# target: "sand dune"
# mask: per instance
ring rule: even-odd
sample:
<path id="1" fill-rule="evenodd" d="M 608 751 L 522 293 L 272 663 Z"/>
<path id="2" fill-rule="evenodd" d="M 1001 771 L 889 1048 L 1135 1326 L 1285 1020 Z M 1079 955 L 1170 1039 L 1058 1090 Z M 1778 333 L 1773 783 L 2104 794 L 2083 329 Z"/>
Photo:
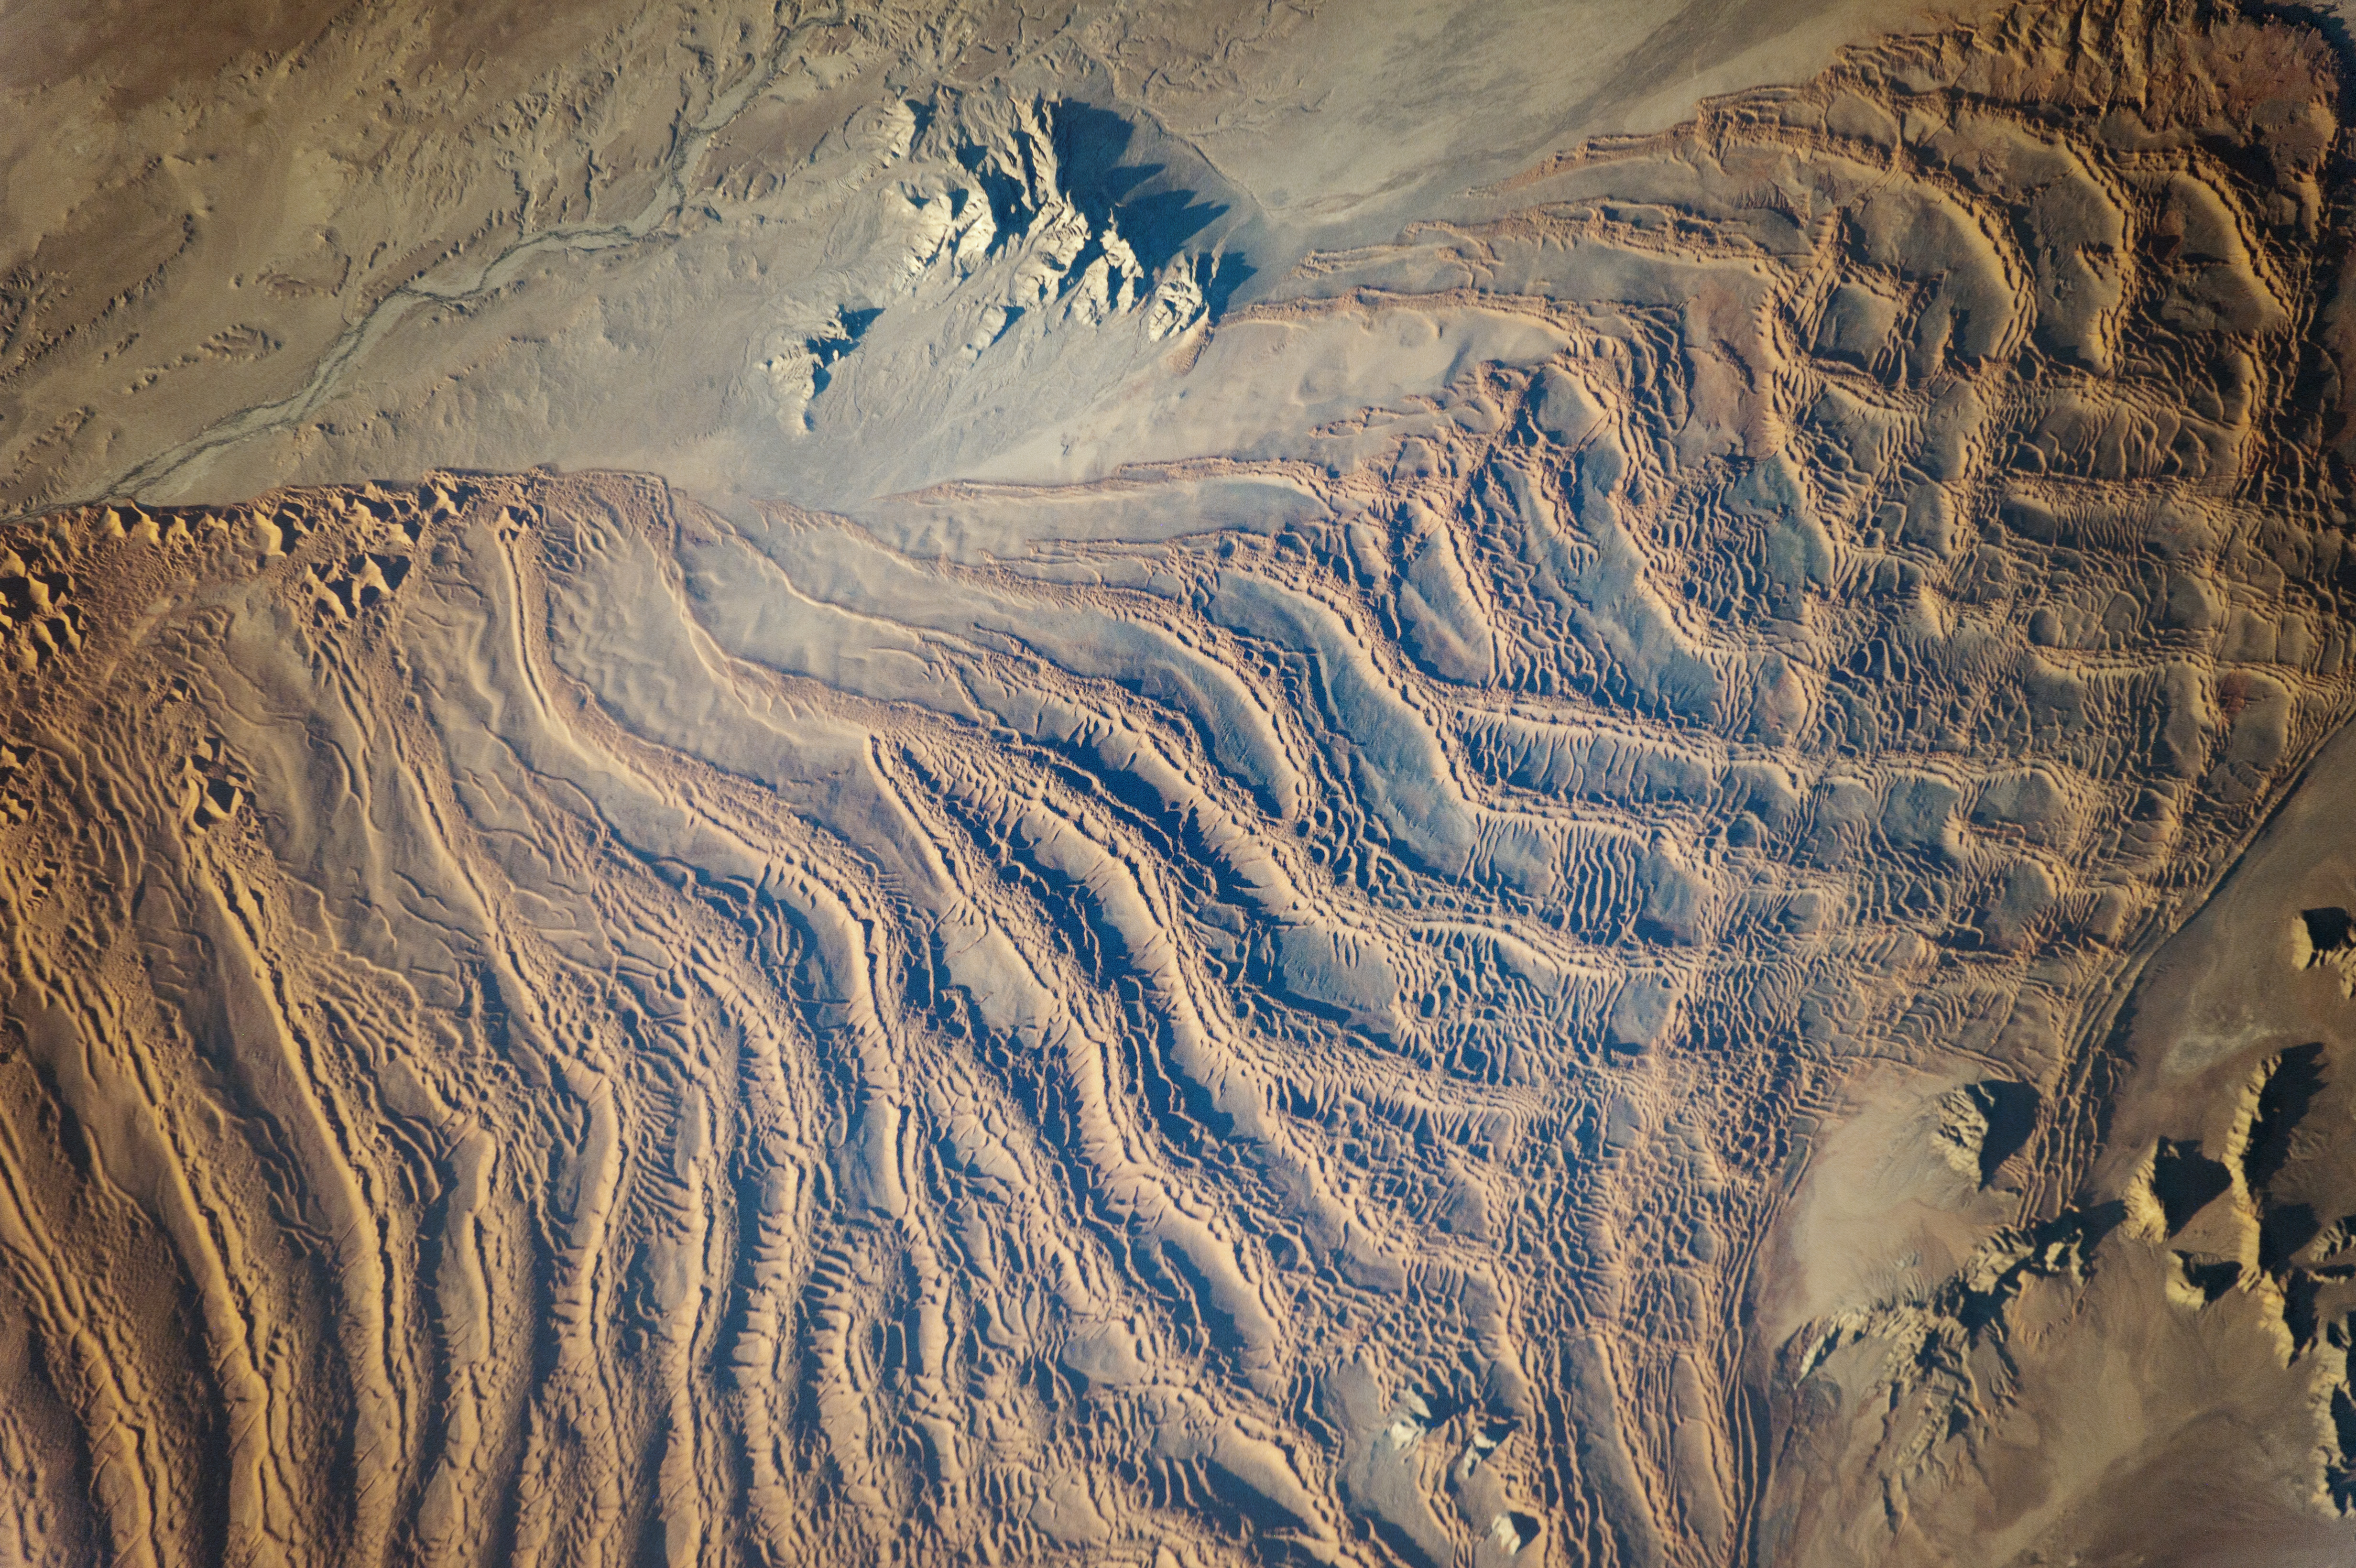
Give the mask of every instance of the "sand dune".
<path id="1" fill-rule="evenodd" d="M 1723 96 L 1666 130 L 1585 141 L 1380 239 L 1320 248 L 1244 294 L 1080 180 L 1072 108 L 974 101 L 851 134 L 933 170 L 901 186 L 913 299 L 779 327 L 765 420 L 822 454 L 804 492 L 612 468 L 437 466 L 414 482 L 294 483 L 204 505 L 165 493 L 276 460 L 189 469 L 162 427 L 123 438 L 171 464 L 114 471 L 108 499 L 51 506 L 101 459 L 44 470 L 0 549 L 0 1561 L 363 1563 L 1889 1563 L 2342 1560 L 2356 1498 L 2356 1189 L 2342 1037 L 2356 986 L 2356 877 L 2341 65 L 2310 28 L 2207 6 L 2026 8 L 1849 49 L 1810 83 Z M 933 344 L 976 363 L 1052 314 L 1084 357 L 1120 339 L 1121 398 L 1043 397 L 1023 445 L 935 440 L 963 398 L 908 371 Z M 828 428 L 909 440 L 867 466 L 906 489 L 855 496 Z"/>

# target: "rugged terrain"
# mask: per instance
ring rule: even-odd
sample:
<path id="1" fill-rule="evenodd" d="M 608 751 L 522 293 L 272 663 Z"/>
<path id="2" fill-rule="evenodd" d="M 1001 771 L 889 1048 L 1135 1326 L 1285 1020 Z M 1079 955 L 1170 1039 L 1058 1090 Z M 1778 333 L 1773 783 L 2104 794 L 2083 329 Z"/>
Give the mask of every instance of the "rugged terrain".
<path id="1" fill-rule="evenodd" d="M 2350 176 L 2340 58 L 2315 26 L 2204 5 L 2024 8 L 1848 48 L 1807 83 L 1714 97 L 1685 121 L 1412 187 L 1420 218 L 1368 197 L 1336 245 L 1258 212 L 1200 143 L 1072 97 L 974 86 L 812 112 L 839 272 L 707 389 L 543 383 L 544 411 L 474 415 L 580 356 L 526 317 L 594 306 L 617 342 L 758 291 L 585 272 L 524 287 L 549 240 L 494 247 L 434 335 L 400 326 L 444 285 L 402 283 L 363 310 L 285 290 L 238 344 L 317 336 L 296 391 L 135 401 L 46 293 L 21 290 L 5 371 L 22 515 L 0 534 L 0 938 L 1 1561 L 1562 1564 L 2340 1563 L 2356 1544 L 2356 777 Z M 21 412 L 80 400 L 91 415 L 38 448 Z M 442 390 L 353 370 L 383 341 Z M 722 167 L 720 131 L 661 178 Z M 769 198 L 751 163 L 714 187 Z"/>

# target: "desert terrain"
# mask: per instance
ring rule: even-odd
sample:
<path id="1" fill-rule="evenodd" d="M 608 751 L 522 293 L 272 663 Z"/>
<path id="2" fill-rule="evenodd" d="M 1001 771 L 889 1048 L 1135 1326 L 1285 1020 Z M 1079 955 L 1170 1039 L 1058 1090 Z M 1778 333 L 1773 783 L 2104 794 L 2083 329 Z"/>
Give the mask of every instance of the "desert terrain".
<path id="1" fill-rule="evenodd" d="M 1558 14 L 1324 7 L 450 13 L 254 7 L 181 48 L 142 10 L 0 16 L 57 53 L 0 79 L 15 114 L 0 185 L 0 1563 L 1359 1565 L 2339 1564 L 2356 1545 L 2356 189 L 2346 31 L 2329 14 L 2108 0 L 1906 16 L 1856 6 Z"/>

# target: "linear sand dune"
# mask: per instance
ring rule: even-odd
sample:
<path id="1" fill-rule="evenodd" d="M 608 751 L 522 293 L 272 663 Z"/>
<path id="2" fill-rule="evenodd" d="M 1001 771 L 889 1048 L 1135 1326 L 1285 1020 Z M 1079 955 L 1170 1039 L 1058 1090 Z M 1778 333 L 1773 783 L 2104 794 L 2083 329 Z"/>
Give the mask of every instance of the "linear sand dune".
<path id="1" fill-rule="evenodd" d="M 844 518 L 777 503 L 723 516 L 653 476 L 541 472 L 280 490 L 236 506 L 55 511 L 6 536 L 0 1102 L 2 1553 L 27 1561 L 1787 1563 L 2048 1562 L 2113 1550 L 2344 1553 L 2356 1450 L 2340 1046 L 2351 982 L 2345 721 L 2352 709 L 2338 68 L 2312 32 L 2196 5 L 2051 9 L 1853 51 L 1809 87 L 1734 96 L 1665 134 L 1587 144 L 1496 192 L 1509 212 L 1324 255 L 1209 335 L 1495 317 L 1546 347 L 1323 427 L 1303 453 L 1136 464 L 1101 484 L 939 485 Z M 2156 1531 L 2155 1490 L 2196 1501 L 2205 1532 Z"/>

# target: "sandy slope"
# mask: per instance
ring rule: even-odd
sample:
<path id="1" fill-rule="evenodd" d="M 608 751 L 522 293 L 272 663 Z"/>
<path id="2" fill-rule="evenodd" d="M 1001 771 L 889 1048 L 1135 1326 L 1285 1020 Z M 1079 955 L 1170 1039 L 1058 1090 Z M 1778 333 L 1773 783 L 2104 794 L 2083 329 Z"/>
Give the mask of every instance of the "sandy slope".
<path id="1" fill-rule="evenodd" d="M 1165 247 L 1171 211 L 1074 101 L 978 90 L 834 122 L 837 254 L 899 279 L 758 346 L 776 451 L 808 454 L 801 489 L 728 445 L 660 445 L 694 410 L 695 351 L 597 421 L 472 420 L 426 400 L 342 447 L 262 421 L 194 467 L 138 468 L 191 435 L 78 424 L 19 499 L 134 489 L 13 524 L 0 557 L 9 694 L 0 741 L 1 1557 L 43 1562 L 1882 1563 L 2344 1560 L 2356 1470 L 2345 1026 L 2356 968 L 2346 440 L 2348 189 L 2335 60 L 2314 33 L 2229 12 L 2129 5 L 2010 17 L 1847 52 L 1821 78 L 1532 164 L 1425 221 L 1321 245 L 1170 112 L 1161 157 L 1199 156 L 1239 204 Z M 664 332 L 615 325 L 656 279 L 537 278 L 527 245 L 433 330 L 422 294 L 380 341 L 462 351 L 562 293 L 663 364 Z M 166 505 L 172 488 L 382 463 L 457 449 L 416 483 L 294 483 L 235 504 Z M 642 473 L 526 471 L 599 444 Z M 1221 255 L 1300 253 L 1221 294 Z M 231 402 L 161 400 L 194 431 Z"/>

